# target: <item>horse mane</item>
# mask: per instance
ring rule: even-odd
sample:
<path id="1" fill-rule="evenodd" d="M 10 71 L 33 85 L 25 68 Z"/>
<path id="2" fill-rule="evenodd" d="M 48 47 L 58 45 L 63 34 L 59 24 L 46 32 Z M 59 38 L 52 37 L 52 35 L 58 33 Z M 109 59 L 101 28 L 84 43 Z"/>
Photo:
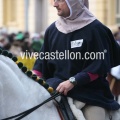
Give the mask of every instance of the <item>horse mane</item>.
<path id="1" fill-rule="evenodd" d="M 1 57 L 2 62 L 3 60 L 5 64 L 6 63 L 8 65 L 10 66 L 8 67 L 13 67 L 10 69 L 15 69 L 13 70 L 17 69 L 17 65 L 16 67 L 15 64 L 13 62 L 14 61 L 22 71 L 24 73 L 35 81 L 42 85 L 43 87 L 47 89 L 49 93 L 52 93 L 53 92 L 53 88 L 48 85 L 43 78 L 40 78 L 36 75 L 31 72 L 32 71 L 27 70 L 27 67 L 24 66 L 22 62 L 17 62 L 17 57 L 14 57 L 11 52 L 10 54 L 8 51 L 0 49 L 0 54 L 3 54 L 1 55 L 6 56 L 4 57 Z M 10 60 L 10 58 L 13 60 L 13 61 Z M 6 57 L 7 57 L 8 58 L 4 58 Z M 9 60 L 6 60 L 7 59 Z M 17 75 L 17 72 L 16 73 Z"/>

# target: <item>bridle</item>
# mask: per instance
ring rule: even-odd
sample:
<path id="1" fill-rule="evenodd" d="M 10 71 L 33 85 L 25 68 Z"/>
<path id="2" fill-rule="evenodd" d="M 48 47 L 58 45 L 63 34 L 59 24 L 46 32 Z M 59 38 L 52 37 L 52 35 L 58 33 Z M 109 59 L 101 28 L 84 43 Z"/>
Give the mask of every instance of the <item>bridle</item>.
<path id="1" fill-rule="evenodd" d="M 38 105 L 23 112 L 13 116 L 6 118 L 0 120 L 9 120 L 15 118 L 17 118 L 14 120 L 20 120 L 28 115 L 43 105 L 48 102 L 52 100 L 61 95 L 61 93 L 55 92 L 53 95 Z"/>

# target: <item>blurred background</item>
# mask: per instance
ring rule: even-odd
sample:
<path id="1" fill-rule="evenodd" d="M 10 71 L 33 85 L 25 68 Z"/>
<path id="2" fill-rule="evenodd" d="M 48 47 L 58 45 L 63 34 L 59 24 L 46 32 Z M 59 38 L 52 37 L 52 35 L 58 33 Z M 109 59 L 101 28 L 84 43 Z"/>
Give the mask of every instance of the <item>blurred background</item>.
<path id="1" fill-rule="evenodd" d="M 26 50 L 29 52 L 38 52 L 42 45 L 44 41 L 44 33 L 47 27 L 58 18 L 56 9 L 52 6 L 53 2 L 53 0 L 0 0 L 0 46 L 2 49 L 6 49 L 13 53 L 14 55 L 18 57 L 20 61 L 23 61 L 28 68 L 31 69 L 33 64 L 35 60 L 33 58 L 32 60 L 27 58 L 27 60 L 25 60 L 21 59 L 20 52 L 26 52 Z M 120 45 L 120 0 L 89 0 L 89 4 L 90 10 L 97 18 L 100 21 L 111 29 L 115 38 Z"/>

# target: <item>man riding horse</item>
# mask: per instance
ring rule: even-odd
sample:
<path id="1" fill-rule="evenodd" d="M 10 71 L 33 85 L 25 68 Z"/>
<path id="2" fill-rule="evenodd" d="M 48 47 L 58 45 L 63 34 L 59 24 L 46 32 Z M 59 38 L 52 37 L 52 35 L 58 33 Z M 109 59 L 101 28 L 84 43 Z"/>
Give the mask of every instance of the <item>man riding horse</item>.
<path id="1" fill-rule="evenodd" d="M 83 112 L 87 120 L 105 120 L 105 113 L 107 110 L 111 111 L 120 109 L 120 105 L 115 101 L 113 96 L 110 90 L 108 81 L 106 79 L 107 74 L 111 68 L 120 64 L 120 48 L 114 39 L 112 33 L 109 28 L 108 28 L 99 21 L 96 18 L 88 9 L 85 5 L 86 0 L 54 0 L 54 7 L 56 7 L 59 16 L 59 19 L 49 26 L 45 34 L 45 39 L 44 44 L 40 52 L 39 59 L 36 60 L 33 70 L 33 72 L 42 77 L 46 79 L 46 82 L 56 90 L 61 93 L 70 97 L 76 100 L 86 103 L 85 107 L 83 108 Z M 102 56 L 94 56 L 99 54 Z M 79 53 L 76 57 L 76 53 Z M 49 53 L 49 55 L 45 55 Z"/>

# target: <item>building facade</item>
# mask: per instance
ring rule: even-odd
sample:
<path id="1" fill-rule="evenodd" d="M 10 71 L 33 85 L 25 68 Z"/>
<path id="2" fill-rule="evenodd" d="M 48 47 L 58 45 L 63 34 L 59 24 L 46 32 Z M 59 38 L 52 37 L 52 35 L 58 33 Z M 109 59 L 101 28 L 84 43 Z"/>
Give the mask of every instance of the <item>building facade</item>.
<path id="1" fill-rule="evenodd" d="M 52 6 L 53 0 L 0 0 L 0 27 L 6 27 L 10 32 L 17 31 L 22 30 L 20 31 L 24 31 L 37 32 L 38 33 L 45 30 L 50 24 L 58 18 L 56 9 Z M 114 31 L 120 23 L 120 0 L 88 0 L 90 1 L 89 4 L 90 8 L 89 8 L 92 12 L 97 18 L 99 20 L 104 24 Z"/>
<path id="2" fill-rule="evenodd" d="M 0 0 L 0 27 L 5 27 L 11 32 L 18 31 L 22 31 L 39 32 L 44 30 L 48 25 L 48 0 Z"/>

